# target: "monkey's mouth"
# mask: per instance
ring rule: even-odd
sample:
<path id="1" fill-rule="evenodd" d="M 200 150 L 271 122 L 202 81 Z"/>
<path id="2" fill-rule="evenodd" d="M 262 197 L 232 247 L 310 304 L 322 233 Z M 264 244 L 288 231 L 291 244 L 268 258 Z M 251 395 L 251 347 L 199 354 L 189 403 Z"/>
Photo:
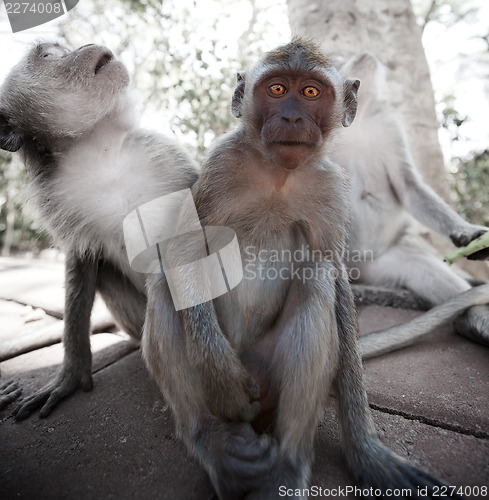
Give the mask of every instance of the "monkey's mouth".
<path id="1" fill-rule="evenodd" d="M 280 146 L 299 147 L 301 146 L 306 147 L 313 147 L 316 145 L 310 142 L 298 141 L 275 141 L 271 144 L 274 145 Z"/>
<path id="2" fill-rule="evenodd" d="M 114 58 L 111 52 L 105 52 L 99 59 L 95 67 L 94 71 L 96 75 L 100 72 L 100 70 L 106 66 L 111 62 L 112 62 Z"/>

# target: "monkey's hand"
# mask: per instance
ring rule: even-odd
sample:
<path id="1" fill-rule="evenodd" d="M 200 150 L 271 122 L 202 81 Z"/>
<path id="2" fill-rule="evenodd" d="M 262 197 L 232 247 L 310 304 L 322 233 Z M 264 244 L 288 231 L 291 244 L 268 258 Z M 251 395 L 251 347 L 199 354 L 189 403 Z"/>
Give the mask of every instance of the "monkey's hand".
<path id="1" fill-rule="evenodd" d="M 18 387 L 16 383 L 12 382 L 6 382 L 0 386 L 0 410 L 4 408 L 17 398 L 21 393 L 22 389 Z"/>
<path id="2" fill-rule="evenodd" d="M 451 253 L 444 257 L 444 260 L 450 264 L 451 264 L 458 259 L 465 256 L 469 259 L 474 260 L 480 260 L 488 258 L 489 253 L 488 249 L 489 245 L 489 231 L 483 231 L 481 235 L 472 240 L 466 245 L 459 248 L 455 251 Z"/>
<path id="3" fill-rule="evenodd" d="M 25 419 L 38 407 L 42 406 L 39 415 L 42 418 L 47 417 L 55 406 L 62 400 L 74 393 L 77 389 L 81 388 L 85 391 L 90 391 L 93 386 L 91 371 L 91 362 L 87 363 L 80 363 L 74 364 L 65 363 L 56 378 L 38 391 L 21 402 L 14 412 L 14 418 L 18 421 Z"/>
<path id="4" fill-rule="evenodd" d="M 259 403 L 255 401 L 259 396 L 259 389 L 243 365 L 233 346 L 222 331 L 213 308 L 208 302 L 182 311 L 182 316 L 187 332 L 187 351 L 190 361 L 196 368 L 202 388 L 207 408 L 212 415 L 226 420 L 251 422 L 261 409 Z"/>
<path id="5" fill-rule="evenodd" d="M 209 409 L 210 413 L 225 420 L 250 422 L 256 417 L 260 410 L 260 404 L 256 401 L 259 397 L 259 389 L 251 377 L 238 360 L 230 356 L 227 360 L 225 367 L 219 366 L 222 370 L 222 374 L 216 371 L 216 365 L 212 365 L 204 367 L 202 375 L 202 381 L 207 408 Z"/>
<path id="6" fill-rule="evenodd" d="M 208 441 L 206 457 L 204 465 L 220 500 L 234 500 L 238 498 L 244 498 L 246 494 L 258 488 L 263 484 L 273 468 L 278 458 L 278 444 L 267 434 L 257 435 L 248 423 L 229 423 L 221 424 L 217 431 L 212 433 Z"/>
<path id="7" fill-rule="evenodd" d="M 450 238 L 454 244 L 458 247 L 465 246 L 469 244 L 473 240 L 479 237 L 485 233 L 489 230 L 487 227 L 469 224 L 454 231 L 449 234 Z"/>
<path id="8" fill-rule="evenodd" d="M 386 490 L 403 489 L 411 490 L 412 497 L 418 498 L 418 494 L 424 498 L 436 498 L 435 494 L 444 484 L 429 474 L 412 466 L 408 462 L 389 450 L 376 438 L 371 438 L 358 446 L 347 450 L 347 459 L 354 478 L 361 488 L 379 490 L 383 492 L 381 498 L 388 498 Z M 447 488 L 447 497 L 462 499 L 459 495 Z"/>

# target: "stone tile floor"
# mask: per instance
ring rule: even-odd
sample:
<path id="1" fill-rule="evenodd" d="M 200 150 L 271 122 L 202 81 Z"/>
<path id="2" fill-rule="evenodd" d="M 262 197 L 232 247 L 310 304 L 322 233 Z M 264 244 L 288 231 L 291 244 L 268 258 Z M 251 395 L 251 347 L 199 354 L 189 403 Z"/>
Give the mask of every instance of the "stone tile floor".
<path id="1" fill-rule="evenodd" d="M 147 374 L 138 350 L 126 337 L 113 329 L 100 301 L 95 312 L 97 331 L 91 338 L 94 355 L 94 389 L 91 393 L 78 392 L 56 408 L 50 417 L 40 420 L 36 414 L 17 424 L 11 416 L 15 403 L 0 412 L 0 499 L 175 499 L 213 499 L 212 489 L 203 471 L 187 454 L 184 447 L 175 437 L 171 414 L 158 390 Z M 464 487 L 489 486 L 489 350 L 456 335 L 446 326 L 412 347 L 365 362 L 365 373 L 370 402 L 379 434 L 386 445 L 449 484 Z M 63 308 L 63 264 L 58 262 L 1 258 L 0 263 L 0 355 L 3 381 L 16 380 L 23 389 L 23 396 L 27 396 L 45 384 L 55 373 L 62 359 L 61 335 Z M 311 484 L 323 488 L 335 488 L 353 484 L 342 457 L 334 399 L 332 397 L 316 439 L 316 457 Z M 370 306 L 360 311 L 359 321 L 362 334 L 405 321 L 420 313 L 416 311 Z M 47 345 L 41 345 L 50 331 Z"/>

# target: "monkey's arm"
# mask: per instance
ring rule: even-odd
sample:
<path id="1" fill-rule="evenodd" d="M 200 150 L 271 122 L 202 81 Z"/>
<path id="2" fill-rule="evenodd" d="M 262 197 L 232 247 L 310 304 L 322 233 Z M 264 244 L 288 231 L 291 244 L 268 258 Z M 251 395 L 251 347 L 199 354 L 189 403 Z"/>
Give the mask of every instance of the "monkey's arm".
<path id="1" fill-rule="evenodd" d="M 177 239 L 169 244 L 165 253 L 165 261 L 171 272 L 171 278 L 176 296 L 181 302 L 180 308 L 185 304 L 199 304 L 182 308 L 180 313 L 183 323 L 188 361 L 197 373 L 202 389 L 205 402 L 212 415 L 229 420 L 251 421 L 256 414 L 259 406 L 258 402 L 250 405 L 250 397 L 257 398 L 258 392 L 251 378 L 242 364 L 234 347 L 221 327 L 213 300 L 201 301 L 212 295 L 212 280 L 205 276 L 186 272 L 179 264 L 182 257 L 184 262 L 197 262 L 203 257 L 205 248 L 200 231 L 185 235 L 184 240 Z M 186 228 L 192 222 L 187 222 L 189 215 L 186 211 L 180 215 L 178 227 Z M 212 238 L 205 240 L 209 248 L 218 247 L 216 241 Z"/>
<path id="2" fill-rule="evenodd" d="M 16 420 L 21 420 L 29 416 L 34 409 L 41 406 L 40 417 L 46 417 L 60 401 L 70 395 L 78 388 L 88 391 L 92 389 L 91 362 L 91 354 L 89 334 L 90 328 L 90 316 L 96 291 L 97 259 L 90 256 L 81 257 L 70 251 L 66 255 L 65 274 L 65 321 L 63 337 L 63 343 L 65 355 L 60 371 L 54 380 L 25 400 L 16 408 L 14 415 Z"/>
<path id="3" fill-rule="evenodd" d="M 430 475 L 410 465 L 407 461 L 393 453 L 382 444 L 376 433 L 368 403 L 364 385 L 362 368 L 356 335 L 357 329 L 354 317 L 353 297 L 348 283 L 339 272 L 336 290 L 336 313 L 340 352 L 337 379 L 338 398 L 347 460 L 350 470 L 360 487 L 380 489 L 384 492 L 388 489 L 403 488 L 410 489 L 415 497 L 420 488 L 428 486 L 428 498 L 432 498 L 430 493 L 434 487 L 443 484 Z"/>
<path id="4" fill-rule="evenodd" d="M 157 382 L 174 414 L 177 434 L 185 441 L 190 452 L 205 468 L 220 498 L 232 500 L 236 498 L 243 498 L 245 493 L 261 484 L 266 478 L 277 457 L 277 446 L 268 435 L 257 436 L 248 423 L 225 421 L 211 414 L 205 400 L 201 375 L 189 358 L 188 333 L 184 331 L 181 312 L 176 311 L 165 275 L 149 275 L 147 286 L 148 300 L 144 330 L 142 338 L 142 353 L 149 371 Z M 219 398 L 217 391 L 213 396 Z"/>
<path id="5" fill-rule="evenodd" d="M 217 318 L 213 303 L 210 301 L 181 311 L 187 339 L 187 350 L 190 362 L 198 370 L 204 393 L 204 397 L 207 406 L 213 415 L 231 420 L 250 421 L 255 417 L 259 409 L 259 403 L 250 403 L 250 398 L 258 399 L 258 389 L 240 361 L 233 347 L 222 331 Z"/>
<path id="6" fill-rule="evenodd" d="M 386 170 L 395 193 L 405 208 L 418 220 L 430 228 L 451 239 L 456 246 L 463 246 L 487 231 L 488 227 L 470 224 L 460 216 L 431 189 L 428 185 L 424 183 L 415 166 L 403 134 L 398 124 L 393 124 L 391 129 L 394 136 L 394 141 L 397 145 L 397 165 L 387 165 Z"/>

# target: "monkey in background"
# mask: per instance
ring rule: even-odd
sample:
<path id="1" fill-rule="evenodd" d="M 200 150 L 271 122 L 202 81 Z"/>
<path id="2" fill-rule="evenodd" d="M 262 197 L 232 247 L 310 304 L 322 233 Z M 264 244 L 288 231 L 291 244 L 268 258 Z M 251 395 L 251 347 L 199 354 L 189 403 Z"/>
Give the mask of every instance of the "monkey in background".
<path id="1" fill-rule="evenodd" d="M 13 382 L 8 382 L 0 384 L 0 411 L 7 406 L 13 401 L 19 397 L 21 393 L 21 389 Z M 0 376 L 1 378 L 1 371 Z"/>
<path id="2" fill-rule="evenodd" d="M 343 80 L 329 59 L 310 41 L 297 39 L 270 52 L 247 73 L 239 76 L 231 107 L 235 116 L 243 118 L 237 129 L 221 138 L 210 150 L 192 191 L 202 225 L 226 226 L 235 230 L 243 256 L 251 248 L 263 255 L 275 250 L 304 257 L 299 261 L 262 259 L 261 270 L 291 271 L 294 264 L 299 265 L 291 279 L 268 279 L 265 273 L 247 276 L 231 291 L 215 299 L 176 312 L 165 275 L 151 275 L 147 281 L 148 305 L 142 344 L 143 358 L 173 411 L 177 432 L 193 455 L 206 470 L 220 499 L 268 499 L 278 497 L 280 486 L 298 490 L 307 487 L 313 456 L 313 441 L 331 385 L 335 378 L 347 463 L 356 481 L 363 487 L 409 489 L 416 495 L 418 486 L 431 488 L 439 482 L 411 465 L 383 446 L 376 434 L 365 391 L 352 295 L 341 256 L 345 247 L 349 213 L 346 184 L 341 168 L 330 160 L 334 135 L 343 126 L 350 126 L 355 116 L 359 80 Z M 193 261 L 198 253 L 189 237 L 187 246 L 166 249 L 174 263 Z M 182 289 L 192 296 L 199 284 L 182 275 Z M 189 223 L 183 215 L 182 228 Z M 307 258 L 313 249 L 315 258 Z"/>
<path id="3" fill-rule="evenodd" d="M 471 285 L 434 254 L 433 248 L 417 233 L 413 217 L 430 228 L 452 240 L 455 245 L 462 247 L 489 229 L 468 223 L 443 201 L 421 178 L 416 169 L 400 123 L 394 117 L 385 104 L 385 85 L 384 68 L 375 56 L 366 53 L 357 55 L 337 65 L 340 74 L 361 79 L 357 117 L 351 128 L 340 130 L 332 157 L 345 171 L 350 182 L 353 219 L 348 239 L 349 256 L 373 254 L 373 259 L 346 263 L 359 270 L 358 282 L 369 285 L 409 289 L 429 307 L 438 306 L 431 314 L 423 316 L 414 322 L 413 333 L 418 337 L 457 315 L 454 325 L 457 332 L 479 343 L 489 346 L 489 305 L 477 305 L 464 311 L 474 297 L 474 304 L 486 304 L 483 291 L 471 290 Z M 400 335 L 407 346 L 410 335 L 409 327 L 400 334 L 401 325 L 390 338 L 388 332 L 382 337 L 395 348 L 395 335 Z M 370 347 L 373 355 L 380 353 L 380 343 Z M 366 337 L 360 343 L 374 342 Z M 460 299 L 456 298 L 463 292 L 467 293 Z"/>
<path id="4" fill-rule="evenodd" d="M 107 48 L 91 44 L 72 50 L 54 43 L 42 43 L 32 48 L 21 62 L 13 68 L 0 89 L 0 148 L 11 152 L 20 151 L 25 161 L 30 179 L 30 188 L 46 227 L 56 242 L 66 253 L 66 289 L 63 342 L 65 354 L 61 370 L 53 381 L 22 402 L 15 411 L 16 420 L 24 419 L 36 408 L 41 407 L 40 416 L 47 416 L 56 404 L 79 388 L 89 391 L 92 387 L 90 336 L 90 316 L 96 290 L 100 293 L 119 326 L 136 340 L 140 340 L 146 308 L 145 277 L 130 268 L 124 245 L 122 221 L 128 213 L 147 201 L 190 186 L 198 176 L 196 164 L 183 149 L 168 138 L 139 128 L 134 97 L 128 86 L 129 76 L 126 69 Z"/>

